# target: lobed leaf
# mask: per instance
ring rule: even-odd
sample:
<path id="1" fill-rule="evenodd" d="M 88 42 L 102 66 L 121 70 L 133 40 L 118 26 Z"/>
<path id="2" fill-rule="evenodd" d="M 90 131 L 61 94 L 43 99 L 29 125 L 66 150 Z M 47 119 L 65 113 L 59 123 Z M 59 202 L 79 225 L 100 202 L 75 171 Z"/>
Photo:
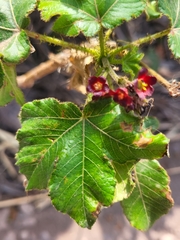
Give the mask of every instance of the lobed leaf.
<path id="1" fill-rule="evenodd" d="M 157 0 L 144 0 L 144 1 L 146 5 L 145 11 L 146 15 L 148 21 L 159 18 L 161 14 L 158 10 L 157 5 Z"/>
<path id="2" fill-rule="evenodd" d="M 170 19 L 171 23 L 171 31 L 168 35 L 168 43 L 171 50 L 175 58 L 180 58 L 180 0 L 170 0 L 172 1 L 164 0 L 158 0 L 158 3 L 160 11 L 164 14 Z"/>
<path id="3" fill-rule="evenodd" d="M 84 35 L 88 36 L 92 36 L 96 35 L 102 25 L 106 29 L 117 27 L 116 26 L 121 24 L 124 20 L 129 21 L 133 17 L 138 17 L 143 11 L 145 6 L 142 0 L 106 0 L 102 1 L 92 0 L 93 1 L 85 0 L 40 0 L 39 3 L 38 8 L 41 12 L 42 20 L 48 21 L 52 17 L 57 15 L 61 15 L 56 21 L 53 28 L 55 31 L 68 36 L 73 36 L 77 35 L 80 31 L 84 33 Z"/>
<path id="4" fill-rule="evenodd" d="M 25 102 L 24 96 L 20 89 L 18 88 L 16 80 L 16 76 L 15 67 L 13 66 L 9 66 L 4 63 L 0 60 L 0 106 L 3 106 L 7 104 L 14 99 L 16 100 L 18 104 L 23 105 Z"/>
<path id="5" fill-rule="evenodd" d="M 29 55 L 30 51 L 30 43 L 26 34 L 21 28 L 27 25 L 28 23 L 27 17 L 29 13 L 33 11 L 36 5 L 36 0 L 1 0 L 0 11 L 0 53 L 1 57 L 5 62 L 10 63 L 14 63 L 14 64 L 18 63 L 24 59 Z"/>
<path id="6" fill-rule="evenodd" d="M 37 189 L 49 188 L 52 202 L 56 208 L 64 213 L 68 213 L 80 226 L 90 228 L 96 220 L 102 206 L 108 206 L 115 200 L 122 199 L 128 196 L 132 192 L 131 181 L 126 180 L 126 177 L 130 177 L 130 169 L 136 162 L 145 157 L 150 159 L 159 158 L 166 153 L 168 141 L 163 134 L 153 135 L 149 129 L 144 128 L 142 119 L 126 112 L 110 98 L 88 103 L 82 112 L 77 106 L 71 103 L 60 103 L 51 97 L 50 99 L 38 100 L 25 104 L 22 108 L 21 117 L 22 127 L 17 134 L 17 138 L 20 143 L 20 150 L 17 156 L 20 172 L 26 175 L 28 182 L 27 189 L 39 188 Z M 116 196 L 114 199 L 115 190 L 122 189 L 122 193 L 116 191 Z M 116 189 L 116 183 L 119 185 Z"/>
<path id="7" fill-rule="evenodd" d="M 131 195 L 126 199 L 121 202 L 124 212 L 133 227 L 135 227 L 140 230 L 146 230 L 151 227 L 158 218 L 164 214 L 166 214 L 173 204 L 173 200 L 171 196 L 169 185 L 169 178 L 165 170 L 160 165 L 156 160 L 149 161 L 147 160 L 142 160 L 138 162 L 134 168 L 134 172 L 132 177 L 136 185 Z"/>
<path id="8" fill-rule="evenodd" d="M 141 61 L 144 55 L 143 53 L 138 53 L 138 47 L 133 46 L 128 52 L 123 55 L 121 59 L 122 69 L 124 72 L 130 74 L 131 78 L 134 79 L 134 78 L 138 73 L 141 68 L 143 68 L 140 65 L 140 61 Z"/>

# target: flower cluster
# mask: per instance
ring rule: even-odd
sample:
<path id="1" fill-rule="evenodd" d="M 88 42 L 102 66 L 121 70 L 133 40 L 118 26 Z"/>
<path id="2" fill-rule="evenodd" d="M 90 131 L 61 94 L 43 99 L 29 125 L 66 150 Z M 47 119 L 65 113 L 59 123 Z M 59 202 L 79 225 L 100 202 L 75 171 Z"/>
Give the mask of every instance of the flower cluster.
<path id="1" fill-rule="evenodd" d="M 129 86 L 125 87 L 121 87 L 115 90 L 115 91 L 110 89 L 104 77 L 96 77 L 94 76 L 90 78 L 88 82 L 87 91 L 93 93 L 93 100 L 96 100 L 102 97 L 112 97 L 114 101 L 118 103 L 122 106 L 126 108 L 127 111 L 133 110 L 137 110 L 137 105 L 143 105 L 147 96 L 151 96 L 152 95 L 154 90 L 152 86 L 156 83 L 157 79 L 153 76 L 148 75 L 148 73 L 147 69 L 143 68 L 139 73 L 137 79 L 134 80 Z"/>

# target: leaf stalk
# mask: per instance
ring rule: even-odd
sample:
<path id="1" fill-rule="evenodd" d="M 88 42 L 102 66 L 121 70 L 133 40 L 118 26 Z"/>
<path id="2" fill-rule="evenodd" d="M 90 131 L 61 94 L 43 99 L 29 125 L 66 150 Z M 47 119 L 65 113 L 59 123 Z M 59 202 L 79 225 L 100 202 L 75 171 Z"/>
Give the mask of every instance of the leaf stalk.
<path id="1" fill-rule="evenodd" d="M 114 71 L 111 66 L 111 65 L 106 57 L 103 57 L 102 60 L 103 67 L 105 68 L 108 74 L 112 79 L 118 83 L 119 81 L 119 77 Z M 111 89 L 112 87 L 112 81 L 111 81 L 107 78 L 109 86 L 110 86 Z"/>

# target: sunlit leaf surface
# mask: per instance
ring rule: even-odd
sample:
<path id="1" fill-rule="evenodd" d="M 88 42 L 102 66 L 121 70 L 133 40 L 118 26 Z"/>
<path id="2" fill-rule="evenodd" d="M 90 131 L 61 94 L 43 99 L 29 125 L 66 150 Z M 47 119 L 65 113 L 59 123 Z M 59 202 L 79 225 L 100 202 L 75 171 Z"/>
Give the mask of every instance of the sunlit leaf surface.
<path id="1" fill-rule="evenodd" d="M 28 182 L 27 189 L 39 188 L 37 189 L 49 188 L 52 202 L 57 209 L 70 215 L 80 226 L 90 228 L 96 220 L 102 206 L 107 206 L 114 202 L 115 189 L 116 189 L 116 200 L 122 199 L 128 196 L 132 192 L 131 181 L 125 179 L 130 177 L 130 170 L 135 163 L 140 159 L 145 157 L 150 159 L 159 158 L 166 154 L 168 139 L 162 134 L 153 135 L 149 129 L 144 129 L 141 118 L 136 117 L 132 114 L 128 114 L 115 103 L 110 98 L 88 103 L 82 112 L 77 106 L 71 103 L 60 103 L 51 97 L 50 99 L 38 100 L 25 104 L 22 109 L 21 115 L 22 129 L 19 130 L 17 137 L 20 143 L 20 150 L 17 156 L 19 168 L 22 173 L 26 175 Z M 120 193 L 117 192 L 118 188 Z"/>
<path id="2" fill-rule="evenodd" d="M 10 63 L 18 63 L 24 59 L 29 55 L 30 51 L 30 44 L 27 36 L 25 32 L 21 28 L 28 24 L 27 17 L 30 12 L 33 11 L 36 5 L 36 0 L 22 0 L 24 1 L 16 0 L 1 0 L 0 3 L 0 55 L 3 60 L 4 61 Z"/>
<path id="3" fill-rule="evenodd" d="M 88 1 L 90 0 L 39 0 L 39 10 L 41 11 L 41 15 L 44 20 L 48 21 L 52 16 L 59 15 L 61 16 L 55 21 L 54 30 L 60 33 L 64 34 L 68 36 L 72 36 L 76 35 L 81 31 L 87 36 L 94 36 L 99 31 L 101 24 L 105 29 L 113 28 L 121 24 L 124 20 L 128 21 L 133 17 L 137 17 L 141 14 L 143 10 L 145 5 L 142 0 L 106 0 L 102 1 L 96 0 Z"/>
<path id="4" fill-rule="evenodd" d="M 169 180 L 168 176 L 166 172 L 160 165 L 156 160 L 149 161 L 147 160 L 142 160 L 137 163 L 132 174 L 133 181 L 137 184 L 129 198 L 125 199 L 121 202 L 124 212 L 127 217 L 132 225 L 133 226 L 140 230 L 146 230 L 160 217 L 164 214 L 166 214 L 173 204 L 173 200 L 171 196 L 169 185 Z"/>
<path id="5" fill-rule="evenodd" d="M 19 88 L 18 87 L 16 81 L 16 76 L 15 67 L 13 66 L 9 66 L 4 63 L 1 60 L 0 63 L 0 106 L 3 106 L 10 102 L 10 101 L 14 99 L 16 100 L 18 104 L 22 105 L 26 102 L 25 101 L 23 94 Z"/>

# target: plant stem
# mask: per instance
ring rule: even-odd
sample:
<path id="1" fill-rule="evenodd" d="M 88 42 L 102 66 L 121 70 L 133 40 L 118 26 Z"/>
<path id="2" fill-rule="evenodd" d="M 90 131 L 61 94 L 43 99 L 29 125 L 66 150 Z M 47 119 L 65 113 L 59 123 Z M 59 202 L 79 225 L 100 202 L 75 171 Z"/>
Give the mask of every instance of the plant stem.
<path id="1" fill-rule="evenodd" d="M 110 64 L 107 58 L 103 57 L 102 60 L 103 67 L 105 68 L 109 76 L 111 76 L 112 79 L 118 83 L 119 80 L 119 76 L 115 73 Z M 108 80 L 108 78 L 107 78 L 109 86 L 110 86 L 111 89 L 112 87 L 112 81 Z"/>
<path id="2" fill-rule="evenodd" d="M 89 48 L 84 47 L 79 45 L 67 42 L 53 37 L 51 37 L 37 33 L 26 30 L 25 31 L 29 37 L 39 40 L 39 41 L 48 42 L 48 43 L 60 46 L 64 48 L 69 48 L 82 51 L 82 52 L 91 54 L 92 56 L 96 56 L 97 52 L 96 50 Z"/>
<path id="3" fill-rule="evenodd" d="M 100 51 L 100 59 L 102 59 L 105 55 L 105 51 L 104 36 L 103 29 L 102 26 L 99 32 L 99 37 Z"/>
<path id="4" fill-rule="evenodd" d="M 150 42 L 156 39 L 167 35 L 171 30 L 171 28 L 169 28 L 165 30 L 154 34 L 153 35 L 149 35 L 143 38 L 138 39 L 132 42 L 125 45 L 112 50 L 112 51 L 109 52 L 109 56 L 111 57 L 125 49 L 127 49 L 134 45 L 134 46 L 138 46 L 148 42 Z"/>

